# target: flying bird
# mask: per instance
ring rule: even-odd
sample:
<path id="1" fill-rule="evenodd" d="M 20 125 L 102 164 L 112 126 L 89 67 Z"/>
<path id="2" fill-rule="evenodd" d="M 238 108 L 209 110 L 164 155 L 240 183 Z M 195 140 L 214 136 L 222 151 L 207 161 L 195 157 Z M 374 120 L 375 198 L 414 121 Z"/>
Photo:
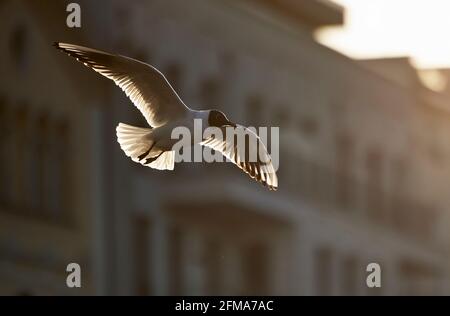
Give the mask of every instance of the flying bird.
<path id="1" fill-rule="evenodd" d="M 201 140 L 200 144 L 218 151 L 231 161 L 251 177 L 266 186 L 271 190 L 276 190 L 278 186 L 278 180 L 271 158 L 259 137 L 246 127 L 229 121 L 223 112 L 214 109 L 199 111 L 191 109 L 184 103 L 161 72 L 149 64 L 127 57 L 77 45 L 57 42 L 54 46 L 100 74 L 112 80 L 122 89 L 132 102 L 140 111 L 146 120 L 149 126 L 144 128 L 132 126 L 124 123 L 119 123 L 116 129 L 117 140 L 125 154 L 137 163 L 159 170 L 174 170 L 175 152 L 171 149 L 177 140 L 171 138 L 172 131 L 175 127 L 186 126 L 192 130 L 194 119 L 201 119 L 204 126 L 217 127 L 224 131 L 229 127 L 245 132 L 250 141 L 254 141 L 262 149 L 258 151 L 261 156 L 255 161 L 249 159 L 245 152 L 247 146 L 234 142 L 230 143 L 227 138 L 220 139 L 212 136 Z"/>

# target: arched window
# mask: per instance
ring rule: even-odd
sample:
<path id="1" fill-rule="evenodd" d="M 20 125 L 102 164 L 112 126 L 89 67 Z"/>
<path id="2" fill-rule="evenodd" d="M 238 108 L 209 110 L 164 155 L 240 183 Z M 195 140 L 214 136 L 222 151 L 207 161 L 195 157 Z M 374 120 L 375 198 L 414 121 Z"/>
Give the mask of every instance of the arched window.
<path id="1" fill-rule="evenodd" d="M 63 119 L 57 123 L 57 131 L 59 138 L 58 142 L 59 146 L 57 147 L 59 160 L 59 166 L 58 164 L 59 172 L 58 182 L 60 193 L 60 199 L 59 204 L 60 214 L 59 218 L 65 220 L 70 212 L 71 199 L 72 193 L 72 185 L 73 181 L 71 171 L 71 156 L 73 152 L 73 144 L 71 140 L 71 133 L 70 124 L 67 120 Z"/>
<path id="2" fill-rule="evenodd" d="M 0 141 L 2 145 L 0 147 L 0 179 L 1 177 L 0 186 L 0 202 L 1 206 L 7 206 L 10 204 L 12 197 L 12 170 L 10 165 L 11 159 L 12 134 L 11 132 L 10 121 L 8 117 L 8 110 L 6 104 L 6 99 L 0 96 Z"/>
<path id="3" fill-rule="evenodd" d="M 51 130 L 51 135 L 49 135 L 50 142 L 49 155 L 47 156 L 48 162 L 48 172 L 46 176 L 48 177 L 48 185 L 46 195 L 48 199 L 47 211 L 50 219 L 62 221 L 68 213 L 72 179 L 70 173 L 70 161 L 71 145 L 68 122 L 64 120 L 52 121 Z"/>
<path id="4" fill-rule="evenodd" d="M 46 158 L 46 151 L 48 147 L 47 141 L 48 137 L 48 118 L 47 114 L 40 114 L 36 116 L 32 125 L 31 133 L 32 137 L 30 143 L 30 149 L 32 150 L 32 154 L 28 160 L 28 184 L 29 182 L 28 191 L 29 191 L 28 198 L 29 202 L 28 204 L 34 215 L 42 215 L 42 213 L 45 209 L 45 205 L 46 197 L 44 193 L 46 184 L 44 180 L 45 171 L 48 166 L 45 164 Z"/>
<path id="5" fill-rule="evenodd" d="M 38 162 L 38 168 L 39 176 L 38 174 L 39 184 L 37 193 L 39 204 L 38 208 L 40 213 L 44 215 L 50 201 L 49 200 L 52 198 L 47 192 L 50 185 L 48 177 L 49 169 L 51 168 L 51 164 L 49 160 L 50 155 L 51 155 L 50 151 L 51 145 L 49 140 L 50 136 L 49 123 L 50 118 L 49 118 L 48 114 L 43 114 L 38 118 L 37 128 L 39 139 L 37 146 L 37 150 L 36 154 Z"/>
<path id="6" fill-rule="evenodd" d="M 28 65 L 29 59 L 29 35 L 26 26 L 22 25 L 17 25 L 12 31 L 10 35 L 9 45 L 11 58 L 15 66 L 19 68 L 20 70 L 24 70 Z"/>
<path id="7" fill-rule="evenodd" d="M 39 191 L 41 183 L 40 178 L 41 176 L 40 169 L 39 145 L 41 137 L 39 133 L 39 118 L 36 118 L 30 113 L 27 121 L 26 140 L 24 151 L 24 167 L 23 165 L 26 180 L 25 181 L 25 194 L 23 198 L 28 213 L 34 214 L 39 213 L 41 209 L 41 204 Z"/>
<path id="8" fill-rule="evenodd" d="M 28 118 L 28 109 L 22 105 L 15 111 L 14 120 L 14 139 L 12 143 L 12 149 L 11 153 L 13 158 L 10 162 L 10 166 L 13 174 L 13 193 L 12 202 L 15 208 L 23 211 L 26 206 L 24 202 L 26 178 L 26 174 L 24 169 L 27 138 Z"/>

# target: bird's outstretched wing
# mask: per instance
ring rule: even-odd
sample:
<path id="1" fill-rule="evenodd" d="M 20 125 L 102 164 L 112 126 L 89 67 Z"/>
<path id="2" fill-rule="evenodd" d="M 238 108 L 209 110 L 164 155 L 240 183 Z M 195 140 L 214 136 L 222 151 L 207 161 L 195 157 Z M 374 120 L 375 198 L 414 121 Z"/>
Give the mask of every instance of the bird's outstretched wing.
<path id="1" fill-rule="evenodd" d="M 158 127 L 168 122 L 184 115 L 188 109 L 169 83 L 162 73 L 155 68 L 145 63 L 130 58 L 76 45 L 64 43 L 54 43 L 55 47 L 66 53 L 102 75 L 112 80 L 123 90 L 133 103 L 141 112 L 151 127 Z"/>
<path id="2" fill-rule="evenodd" d="M 236 134 L 241 133 L 247 135 L 243 142 L 236 141 L 236 137 L 226 137 L 227 132 L 225 128 L 221 128 L 223 137 L 220 138 L 213 135 L 204 140 L 201 144 L 220 152 L 231 161 L 251 177 L 266 186 L 271 190 L 277 190 L 278 186 L 278 180 L 275 169 L 273 165 L 272 160 L 266 148 L 260 138 L 250 130 L 245 127 L 237 124 L 234 130 Z M 251 151 L 257 159 L 252 158 Z"/>

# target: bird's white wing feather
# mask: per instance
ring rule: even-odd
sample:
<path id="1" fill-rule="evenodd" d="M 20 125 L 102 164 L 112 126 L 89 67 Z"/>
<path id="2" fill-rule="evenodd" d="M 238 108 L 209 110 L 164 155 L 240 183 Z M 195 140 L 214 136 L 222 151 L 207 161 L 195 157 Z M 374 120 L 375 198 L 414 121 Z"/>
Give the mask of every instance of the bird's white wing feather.
<path id="1" fill-rule="evenodd" d="M 273 165 L 272 160 L 266 148 L 260 138 L 250 130 L 243 126 L 237 125 L 234 132 L 247 134 L 245 141 L 240 143 L 233 138 L 228 139 L 226 136 L 226 131 L 224 127 L 222 130 L 223 139 L 212 137 L 206 139 L 201 144 L 220 152 L 227 158 L 246 173 L 252 178 L 260 182 L 272 190 L 277 190 L 278 186 L 278 180 L 275 169 Z M 256 152 L 256 159 L 251 159 L 250 151 Z"/>
<path id="2" fill-rule="evenodd" d="M 158 127 L 163 125 L 184 115 L 188 109 L 176 93 L 162 73 L 155 68 L 145 63 L 130 58 L 76 45 L 64 43 L 55 43 L 56 47 L 102 75 L 112 80 L 123 90 L 133 103 L 141 112 L 151 127 Z"/>

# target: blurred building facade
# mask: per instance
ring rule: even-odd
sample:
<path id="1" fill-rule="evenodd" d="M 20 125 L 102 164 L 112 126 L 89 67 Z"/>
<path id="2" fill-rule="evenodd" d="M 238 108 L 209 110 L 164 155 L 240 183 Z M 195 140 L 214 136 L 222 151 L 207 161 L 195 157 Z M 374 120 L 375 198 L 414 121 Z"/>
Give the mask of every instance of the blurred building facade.
<path id="1" fill-rule="evenodd" d="M 343 23 L 343 10 L 327 1 L 205 1 L 81 1 L 83 27 L 77 30 L 65 28 L 65 1 L 40 2 L 6 0 L 0 3 L 2 41 L 0 63 L 4 73 L 0 92 L 1 164 L 2 180 L 0 214 L 0 294 L 136 294 L 145 295 L 260 294 L 329 295 L 450 294 L 449 263 L 449 197 L 446 191 L 450 177 L 449 104 L 446 92 L 436 92 L 425 87 L 407 59 L 354 61 L 316 43 L 312 34 L 318 26 Z M 198 109 L 215 107 L 225 111 L 231 119 L 253 126 L 280 126 L 280 190 L 273 194 L 252 181 L 231 164 L 177 163 L 174 172 L 161 172 L 139 166 L 123 155 L 115 139 L 115 127 L 119 121 L 144 126 L 144 119 L 115 85 L 84 68 L 50 47 L 54 40 L 69 41 L 125 54 L 158 66 L 188 105 Z M 82 265 L 82 289 L 75 290 L 65 287 L 66 266 L 71 261 Z M 382 269 L 382 288 L 369 289 L 366 285 L 366 266 L 375 261 Z"/>

